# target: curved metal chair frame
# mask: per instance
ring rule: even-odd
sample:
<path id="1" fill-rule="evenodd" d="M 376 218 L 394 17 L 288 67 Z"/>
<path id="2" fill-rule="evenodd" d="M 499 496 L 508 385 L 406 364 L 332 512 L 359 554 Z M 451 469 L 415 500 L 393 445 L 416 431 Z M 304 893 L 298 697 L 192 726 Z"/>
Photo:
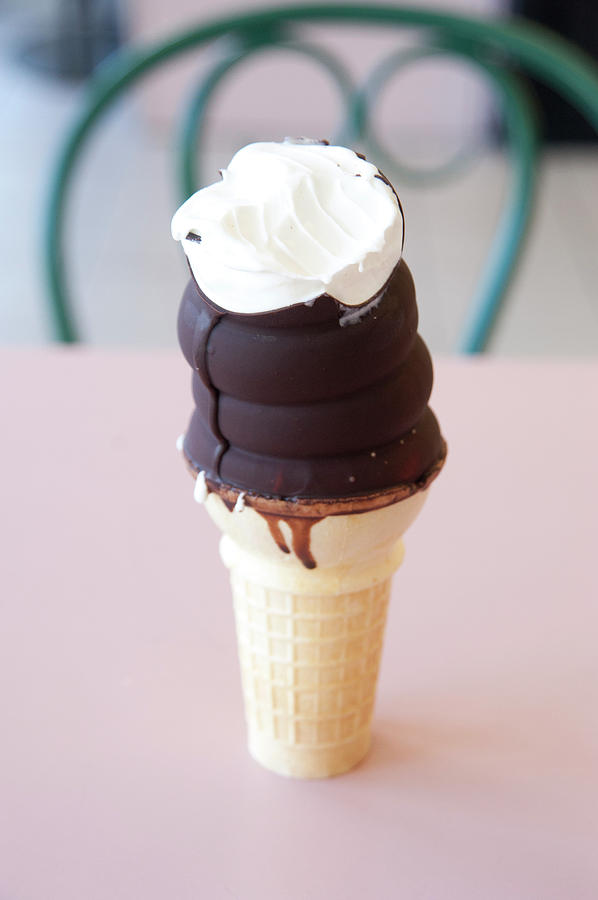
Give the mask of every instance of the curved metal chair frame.
<path id="1" fill-rule="evenodd" d="M 125 90 L 155 66 L 178 55 L 228 36 L 228 51 L 213 67 L 191 98 L 181 123 L 178 162 L 181 201 L 201 184 L 197 160 L 204 133 L 206 113 L 218 84 L 234 67 L 253 54 L 275 47 L 309 56 L 327 70 L 339 88 L 347 114 L 340 141 L 349 144 L 361 140 L 375 160 L 383 165 L 388 159 L 387 151 L 379 145 L 370 124 L 371 110 L 382 87 L 397 70 L 420 59 L 439 54 L 457 56 L 480 71 L 492 84 L 501 102 L 505 119 L 511 177 L 501 219 L 464 325 L 459 349 L 466 353 L 480 352 L 486 347 L 520 253 L 530 217 L 535 183 L 537 138 L 534 112 L 524 85 L 514 72 L 524 72 L 550 85 L 582 113 L 598 131 L 598 69 L 580 51 L 547 30 L 521 20 L 491 21 L 405 7 L 322 4 L 268 9 L 222 19 L 185 31 L 148 47 L 127 49 L 108 59 L 89 84 L 85 102 L 66 137 L 55 170 L 44 221 L 44 259 L 57 339 L 69 343 L 78 339 L 68 295 L 63 245 L 63 233 L 68 192 L 79 153 L 105 111 Z M 378 65 L 361 88 L 354 88 L 345 68 L 324 49 L 301 40 L 295 30 L 300 25 L 330 22 L 414 28 L 423 33 L 423 45 L 396 52 Z M 438 178 L 458 173 L 464 161 L 458 158 L 431 175 Z M 403 177 L 421 181 L 422 174 L 402 167 Z M 392 159 L 395 170 L 401 165 Z"/>

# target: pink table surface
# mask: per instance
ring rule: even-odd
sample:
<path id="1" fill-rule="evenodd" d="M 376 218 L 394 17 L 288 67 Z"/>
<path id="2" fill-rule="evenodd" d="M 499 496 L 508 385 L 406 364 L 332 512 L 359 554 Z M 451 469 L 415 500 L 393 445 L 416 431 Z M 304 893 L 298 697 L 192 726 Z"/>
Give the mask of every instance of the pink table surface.
<path id="1" fill-rule="evenodd" d="M 177 354 L 60 350 L 1 352 L 0 357 L 3 478 L 1 483 L 0 784 L 0 900 L 286 900 L 371 899 L 595 900 L 598 895 L 598 586 L 597 569 L 598 363 L 525 363 L 490 360 L 437 362 L 433 402 L 450 445 L 449 461 L 420 519 L 407 536 L 407 560 L 396 578 L 375 717 L 375 744 L 367 760 L 350 775 L 321 782 L 291 782 L 262 770 L 247 756 L 232 615 L 226 575 L 217 558 L 217 534 L 192 497 L 192 484 L 173 447 L 191 409 L 187 368 Z"/>

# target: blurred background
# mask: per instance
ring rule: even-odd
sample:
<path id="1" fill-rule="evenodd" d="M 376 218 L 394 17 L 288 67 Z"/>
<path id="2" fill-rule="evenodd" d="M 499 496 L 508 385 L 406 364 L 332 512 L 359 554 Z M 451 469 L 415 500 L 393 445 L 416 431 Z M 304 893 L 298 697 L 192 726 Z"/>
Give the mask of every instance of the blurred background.
<path id="1" fill-rule="evenodd" d="M 0 340 L 6 344 L 40 344 L 52 339 L 40 247 L 41 221 L 56 155 L 93 72 L 106 57 L 125 46 L 144 44 L 213 18 L 264 6 L 252 0 L 5 0 L 0 3 L 0 74 L 3 109 L 0 148 L 0 183 L 2 187 Z M 68 209 L 68 274 L 82 339 L 91 344 L 174 347 L 176 310 L 187 273 L 180 249 L 170 238 L 169 221 L 179 202 L 173 155 L 177 122 L 185 99 L 223 51 L 220 45 L 197 51 L 158 68 L 109 110 L 82 157 Z M 388 81 L 371 114 L 377 139 L 406 166 L 418 169 L 424 176 L 415 180 L 382 165 L 396 185 L 406 212 L 406 258 L 415 276 L 423 335 L 434 352 L 451 352 L 502 208 L 508 169 L 501 121 L 490 86 L 465 61 L 441 58 L 417 62 Z M 528 240 L 490 349 L 508 355 L 588 356 L 598 353 L 598 213 L 598 148 L 594 133 L 581 117 L 548 91 L 530 84 L 539 106 L 542 144 L 537 202 Z M 306 57 L 270 49 L 243 62 L 221 83 L 211 108 L 202 161 L 203 183 L 211 183 L 239 147 L 250 141 L 300 135 L 332 138 L 342 123 L 343 107 L 337 88 L 325 72 Z M 433 7 L 489 18 L 517 14 L 548 26 L 598 58 L 598 5 L 592 0 L 444 0 Z M 302 38 L 335 54 L 359 84 L 380 60 L 398 47 L 412 46 L 418 33 L 375 27 L 328 25 L 301 28 Z M 435 178 L 434 171 L 448 163 L 452 171 L 448 178 Z"/>

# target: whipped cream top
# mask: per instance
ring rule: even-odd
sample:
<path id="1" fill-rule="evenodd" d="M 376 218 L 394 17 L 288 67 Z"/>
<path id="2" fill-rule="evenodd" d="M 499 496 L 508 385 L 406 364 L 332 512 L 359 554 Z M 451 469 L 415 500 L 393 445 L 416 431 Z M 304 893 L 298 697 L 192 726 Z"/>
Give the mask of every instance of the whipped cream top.
<path id="1" fill-rule="evenodd" d="M 357 306 L 374 297 L 387 280 L 401 257 L 404 224 L 402 212 L 393 188 L 381 177 L 377 168 L 347 148 L 316 143 L 286 141 L 251 144 L 238 151 L 222 174 L 222 180 L 193 194 L 178 210 L 172 220 L 172 236 L 182 243 L 197 284 L 211 301 L 226 311 L 250 314 L 267 312 L 310 301 L 326 292 L 346 306 Z"/>

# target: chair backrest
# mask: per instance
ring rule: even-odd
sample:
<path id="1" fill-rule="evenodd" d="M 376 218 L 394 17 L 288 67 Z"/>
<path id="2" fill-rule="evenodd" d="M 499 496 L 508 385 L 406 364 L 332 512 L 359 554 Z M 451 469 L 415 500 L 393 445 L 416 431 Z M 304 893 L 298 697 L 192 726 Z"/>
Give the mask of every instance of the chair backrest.
<path id="1" fill-rule="evenodd" d="M 44 262 L 57 340 L 74 343 L 78 337 L 67 287 L 63 239 L 67 195 L 80 152 L 104 113 L 122 93 L 160 63 L 228 36 L 227 51 L 215 64 L 196 90 L 183 116 L 179 142 L 178 165 L 181 201 L 201 184 L 198 167 L 206 113 L 218 84 L 240 61 L 273 45 L 311 56 L 328 71 L 341 90 L 347 112 L 341 143 L 361 142 L 376 162 L 384 162 L 384 152 L 376 141 L 369 115 L 374 99 L 387 80 L 397 69 L 425 56 L 446 54 L 463 58 L 486 77 L 494 87 L 503 106 L 511 174 L 503 212 L 463 327 L 459 350 L 470 354 L 486 348 L 522 247 L 531 212 L 535 181 L 537 141 L 534 112 L 520 74 L 528 74 L 550 85 L 582 113 L 598 131 L 598 69 L 583 53 L 551 32 L 522 20 L 493 21 L 406 7 L 321 4 L 267 9 L 209 22 L 147 47 L 126 49 L 107 60 L 89 84 L 85 100 L 63 143 L 53 176 L 44 219 Z M 417 29 L 424 42 L 410 49 L 395 52 L 376 67 L 364 85 L 355 88 L 340 62 L 331 54 L 302 40 L 297 30 L 301 25 L 329 22 Z"/>

